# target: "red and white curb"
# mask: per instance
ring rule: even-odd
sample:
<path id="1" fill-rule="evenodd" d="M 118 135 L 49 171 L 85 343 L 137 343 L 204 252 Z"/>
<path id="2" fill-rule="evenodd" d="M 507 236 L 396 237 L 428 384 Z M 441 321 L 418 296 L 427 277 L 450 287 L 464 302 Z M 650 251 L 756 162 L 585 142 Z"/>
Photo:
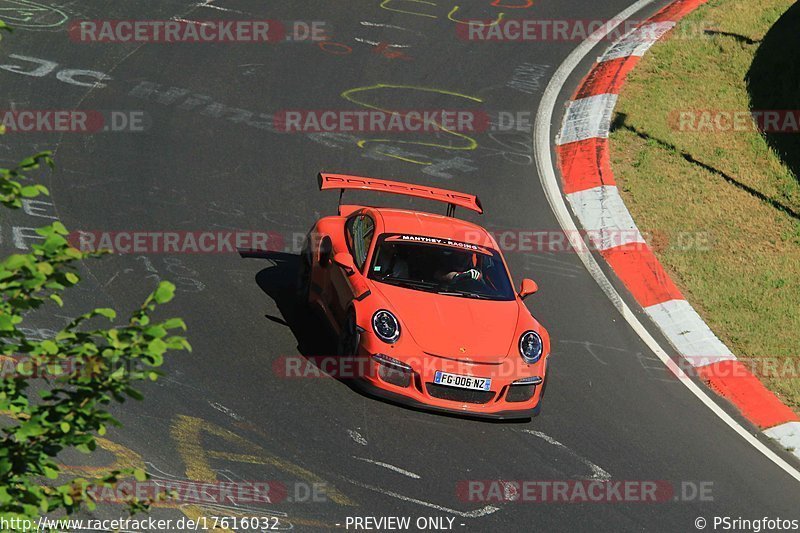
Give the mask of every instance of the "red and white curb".
<path id="1" fill-rule="evenodd" d="M 675 26 L 678 21 L 708 0 L 679 0 L 666 7 L 615 43 L 599 58 L 590 72 L 580 85 L 568 107 L 556 143 L 563 190 L 575 216 L 590 236 L 593 244 L 646 313 L 673 346 L 695 370 L 698 376 L 716 392 L 735 404 L 743 415 L 800 459 L 800 418 L 761 383 L 714 334 L 688 302 L 667 274 L 637 228 L 618 191 L 610 163 L 608 138 L 613 113 L 620 90 L 628 74 L 648 49 Z"/>

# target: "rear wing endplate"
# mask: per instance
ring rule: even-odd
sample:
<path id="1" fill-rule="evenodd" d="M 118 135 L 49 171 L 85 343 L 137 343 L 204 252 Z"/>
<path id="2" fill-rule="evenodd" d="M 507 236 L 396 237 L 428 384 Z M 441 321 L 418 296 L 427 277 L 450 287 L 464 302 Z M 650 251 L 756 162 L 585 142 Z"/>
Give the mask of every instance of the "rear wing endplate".
<path id="1" fill-rule="evenodd" d="M 319 173 L 318 178 L 320 190 L 340 189 L 340 204 L 345 189 L 356 189 L 398 194 L 443 202 L 448 204 L 447 216 L 454 216 L 456 207 L 462 207 L 483 214 L 483 209 L 477 196 L 444 189 L 373 178 L 341 174 Z"/>

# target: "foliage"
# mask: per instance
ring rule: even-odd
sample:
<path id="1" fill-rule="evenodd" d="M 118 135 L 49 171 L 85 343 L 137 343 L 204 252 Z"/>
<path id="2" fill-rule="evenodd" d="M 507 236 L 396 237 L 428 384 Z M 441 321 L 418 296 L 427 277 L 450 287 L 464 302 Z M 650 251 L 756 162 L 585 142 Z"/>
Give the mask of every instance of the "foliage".
<path id="1" fill-rule="evenodd" d="M 51 306 L 63 306 L 64 291 L 80 282 L 78 267 L 84 260 L 98 260 L 99 252 L 83 252 L 70 245 L 67 230 L 61 222 L 37 229 L 44 241 L 32 246 L 31 253 L 11 255 L 0 262 L 0 361 L 3 370 L 0 376 L 0 411 L 7 419 L 0 431 L 0 518 L 35 518 L 42 514 L 59 511 L 71 513 L 83 507 L 95 508 L 87 488 L 112 484 L 122 477 L 132 476 L 141 481 L 147 477 L 143 471 L 114 471 L 99 479 L 75 478 L 60 470 L 56 456 L 72 448 L 88 454 L 96 448 L 96 437 L 119 423 L 109 412 L 109 407 L 130 398 L 143 399 L 135 386 L 137 382 L 157 379 L 166 351 L 191 349 L 185 338 L 172 332 L 187 329 L 182 319 L 152 320 L 153 311 L 173 298 L 175 286 L 168 282 L 161 282 L 152 294 L 122 324 L 116 324 L 116 311 L 106 308 L 98 308 L 76 317 L 52 338 L 41 340 L 27 337 L 22 324 L 32 314 Z M 29 183 L 26 175 L 45 167 L 54 167 L 51 153 L 43 152 L 23 160 L 14 168 L 0 169 L 0 204 L 9 209 L 20 209 L 25 199 L 49 194 L 45 186 Z M 143 508 L 142 502 L 130 500 L 132 512 Z"/>

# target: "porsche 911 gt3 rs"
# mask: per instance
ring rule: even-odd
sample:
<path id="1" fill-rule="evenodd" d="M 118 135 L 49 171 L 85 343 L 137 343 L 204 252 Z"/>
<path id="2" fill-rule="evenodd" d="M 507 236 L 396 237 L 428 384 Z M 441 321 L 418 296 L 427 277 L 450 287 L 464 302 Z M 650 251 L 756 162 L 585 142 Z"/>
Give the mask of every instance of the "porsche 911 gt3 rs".
<path id="1" fill-rule="evenodd" d="M 500 418 L 528 418 L 539 413 L 546 382 L 550 341 L 546 330 L 535 320 L 522 300 L 538 290 L 535 281 L 523 279 L 520 291 L 514 291 L 508 267 L 494 238 L 482 227 L 454 217 L 457 206 L 480 213 L 484 212 L 477 196 L 442 189 L 350 175 L 321 173 L 318 178 L 320 190 L 340 189 L 339 214 L 318 219 L 308 234 L 301 256 L 298 293 L 303 303 L 320 312 L 338 335 L 338 357 L 358 358 L 366 370 L 356 383 L 371 395 L 417 407 L 481 417 Z M 447 203 L 445 215 L 394 208 L 341 204 L 344 191 L 349 189 L 393 193 Z"/>

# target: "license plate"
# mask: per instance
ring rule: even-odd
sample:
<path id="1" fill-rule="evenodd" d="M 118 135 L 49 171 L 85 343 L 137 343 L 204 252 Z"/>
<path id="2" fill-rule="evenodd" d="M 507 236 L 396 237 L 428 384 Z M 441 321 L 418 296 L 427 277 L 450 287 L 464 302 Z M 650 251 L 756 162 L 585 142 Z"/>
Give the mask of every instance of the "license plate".
<path id="1" fill-rule="evenodd" d="M 435 375 L 434 382 L 438 384 L 461 388 L 474 390 L 489 391 L 491 386 L 491 379 L 487 378 L 479 378 L 472 376 L 466 376 L 437 371 Z"/>

